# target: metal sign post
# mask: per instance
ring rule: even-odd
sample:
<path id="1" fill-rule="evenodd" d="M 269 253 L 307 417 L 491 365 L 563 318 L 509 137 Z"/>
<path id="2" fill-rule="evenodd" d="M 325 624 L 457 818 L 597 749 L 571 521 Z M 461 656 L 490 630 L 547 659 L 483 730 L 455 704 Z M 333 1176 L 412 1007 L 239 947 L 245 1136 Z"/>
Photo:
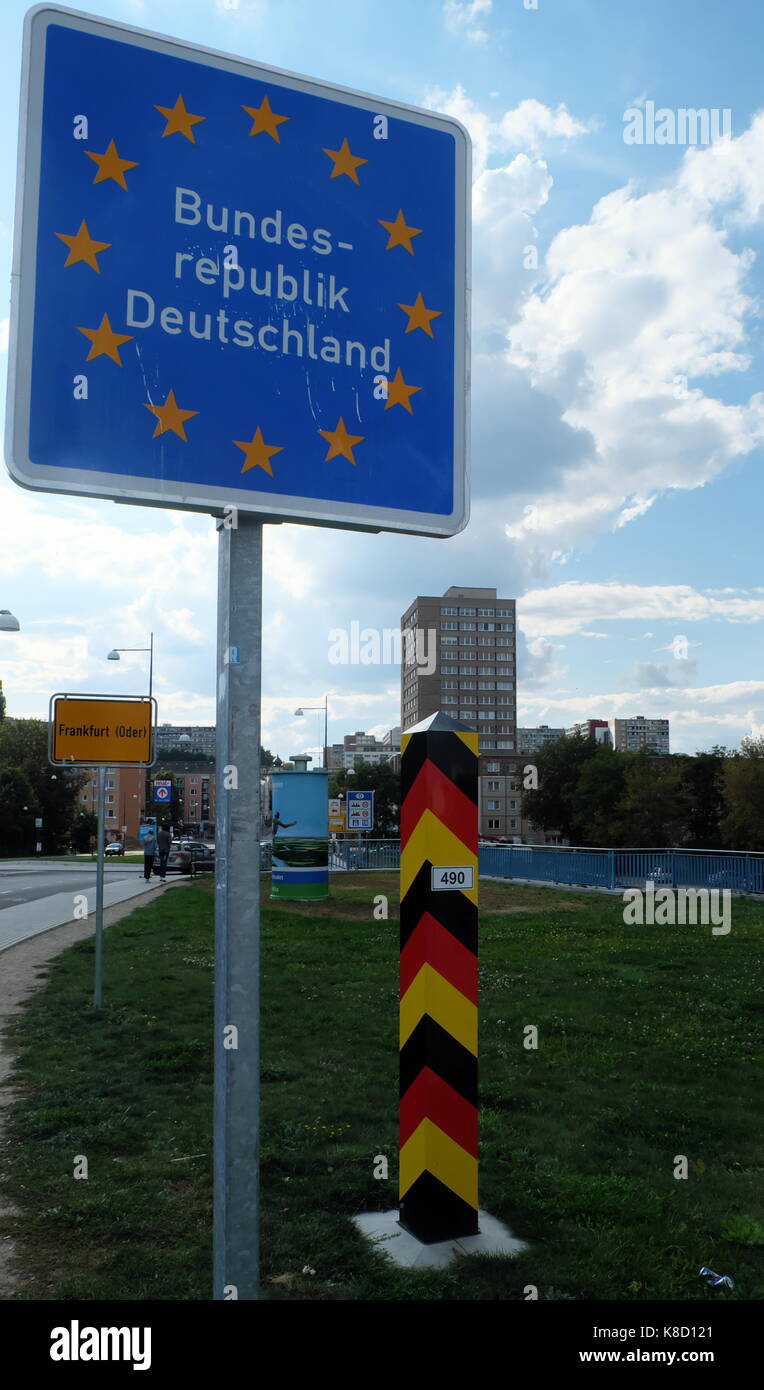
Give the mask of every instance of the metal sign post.
<path id="1" fill-rule="evenodd" d="M 98 1007 L 102 1006 L 103 994 L 102 968 L 104 873 L 105 845 L 105 802 L 106 766 L 98 766 L 98 803 L 96 886 L 95 962 L 94 1005 Z"/>
<path id="2" fill-rule="evenodd" d="M 239 515 L 237 528 L 219 524 L 217 671 L 217 822 L 216 859 L 214 1163 L 213 1298 L 257 1300 L 259 1293 L 259 1112 L 260 1099 L 259 992 L 260 868 L 257 846 L 260 821 L 260 721 L 262 585 L 262 524 L 253 517 Z"/>

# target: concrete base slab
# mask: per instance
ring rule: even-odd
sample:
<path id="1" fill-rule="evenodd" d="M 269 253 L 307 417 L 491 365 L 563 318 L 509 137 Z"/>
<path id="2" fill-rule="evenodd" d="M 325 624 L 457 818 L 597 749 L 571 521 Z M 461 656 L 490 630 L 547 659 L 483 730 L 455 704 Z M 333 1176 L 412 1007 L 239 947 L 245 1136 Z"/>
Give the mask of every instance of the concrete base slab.
<path id="1" fill-rule="evenodd" d="M 359 1213 L 352 1218 L 359 1231 L 397 1265 L 410 1268 L 427 1268 L 447 1266 L 459 1255 L 488 1254 L 509 1257 L 517 1255 L 527 1248 L 527 1243 L 515 1238 L 504 1224 L 484 1211 L 479 1211 L 479 1234 L 432 1244 L 424 1244 L 399 1225 L 399 1213 L 397 1208 L 384 1213 Z"/>

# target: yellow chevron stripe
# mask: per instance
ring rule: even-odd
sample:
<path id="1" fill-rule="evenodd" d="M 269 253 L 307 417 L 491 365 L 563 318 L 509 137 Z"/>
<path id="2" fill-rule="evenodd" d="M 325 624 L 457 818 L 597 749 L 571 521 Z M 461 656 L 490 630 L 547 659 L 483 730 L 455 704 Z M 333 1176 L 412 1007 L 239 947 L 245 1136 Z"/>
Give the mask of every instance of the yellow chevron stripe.
<path id="1" fill-rule="evenodd" d="M 405 752 L 409 742 L 412 736 L 409 732 L 401 735 L 401 757 Z"/>
<path id="2" fill-rule="evenodd" d="M 478 897 L 477 857 L 427 808 L 421 816 L 414 831 L 400 853 L 400 895 L 403 899 L 425 859 L 436 865 L 474 866 L 474 888 L 460 890 L 466 898 L 477 905 Z"/>
<path id="3" fill-rule="evenodd" d="M 478 1011 L 476 1006 L 448 981 L 430 964 L 425 962 L 409 986 L 400 1003 L 400 1037 L 399 1046 L 402 1048 L 422 1017 L 427 1014 L 476 1057 L 478 1049 Z"/>
<path id="4" fill-rule="evenodd" d="M 476 757 L 478 756 L 478 732 L 466 731 L 464 732 L 456 732 L 456 736 L 462 741 L 470 752 Z"/>
<path id="5" fill-rule="evenodd" d="M 399 1173 L 399 1195 L 402 1199 L 423 1171 L 428 1171 L 464 1201 L 474 1208 L 478 1208 L 478 1161 L 463 1149 L 430 1120 L 425 1118 L 400 1150 Z"/>

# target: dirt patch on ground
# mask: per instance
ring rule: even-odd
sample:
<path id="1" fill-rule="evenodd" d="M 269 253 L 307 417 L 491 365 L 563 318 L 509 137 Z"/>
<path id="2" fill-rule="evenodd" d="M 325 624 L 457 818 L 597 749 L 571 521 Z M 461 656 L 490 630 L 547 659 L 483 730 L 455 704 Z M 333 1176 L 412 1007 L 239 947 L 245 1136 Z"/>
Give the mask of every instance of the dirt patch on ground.
<path id="1" fill-rule="evenodd" d="M 9 1020 L 20 1011 L 30 995 L 44 981 L 46 964 L 76 942 L 95 934 L 94 921 L 71 921 L 9 947 L 0 953 L 0 1135 L 0 1171 L 2 1167 L 2 1154 L 8 1141 L 5 1136 L 5 1116 L 15 1097 L 12 1077 L 15 1060 L 6 1040 L 5 1033 Z M 11 1237 L 0 1237 L 0 1299 L 10 1297 L 15 1291 L 15 1282 L 10 1267 L 14 1251 Z M 105 929 L 128 916 L 143 904 L 144 894 L 104 910 L 103 920 Z M 14 1209 L 5 1204 L 0 1194 L 0 1217 L 16 1215 Z M 186 886 L 179 883 L 167 883 L 164 890 Z M 158 896 L 154 887 L 145 894 L 153 900 Z"/>

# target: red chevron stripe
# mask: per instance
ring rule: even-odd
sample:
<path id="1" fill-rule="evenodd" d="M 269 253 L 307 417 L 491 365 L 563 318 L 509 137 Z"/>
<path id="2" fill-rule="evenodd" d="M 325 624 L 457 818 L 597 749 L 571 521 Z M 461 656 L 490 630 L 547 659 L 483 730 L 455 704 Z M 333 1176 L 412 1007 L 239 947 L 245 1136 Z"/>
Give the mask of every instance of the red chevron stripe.
<path id="1" fill-rule="evenodd" d="M 429 1067 L 424 1067 L 403 1096 L 400 1105 L 400 1146 L 404 1145 L 423 1119 L 428 1118 L 461 1147 L 474 1157 L 478 1157 L 478 1118 L 477 1109 L 462 1097 Z"/>
<path id="2" fill-rule="evenodd" d="M 414 831 L 424 811 L 428 809 L 466 846 L 474 851 L 476 847 L 478 823 L 477 808 L 431 760 L 427 759 L 423 764 L 401 806 L 401 850 Z"/>
<path id="3" fill-rule="evenodd" d="M 478 957 L 470 951 L 426 910 L 400 953 L 400 993 L 402 998 L 424 963 L 428 963 L 451 984 L 473 1003 L 477 1005 Z"/>

